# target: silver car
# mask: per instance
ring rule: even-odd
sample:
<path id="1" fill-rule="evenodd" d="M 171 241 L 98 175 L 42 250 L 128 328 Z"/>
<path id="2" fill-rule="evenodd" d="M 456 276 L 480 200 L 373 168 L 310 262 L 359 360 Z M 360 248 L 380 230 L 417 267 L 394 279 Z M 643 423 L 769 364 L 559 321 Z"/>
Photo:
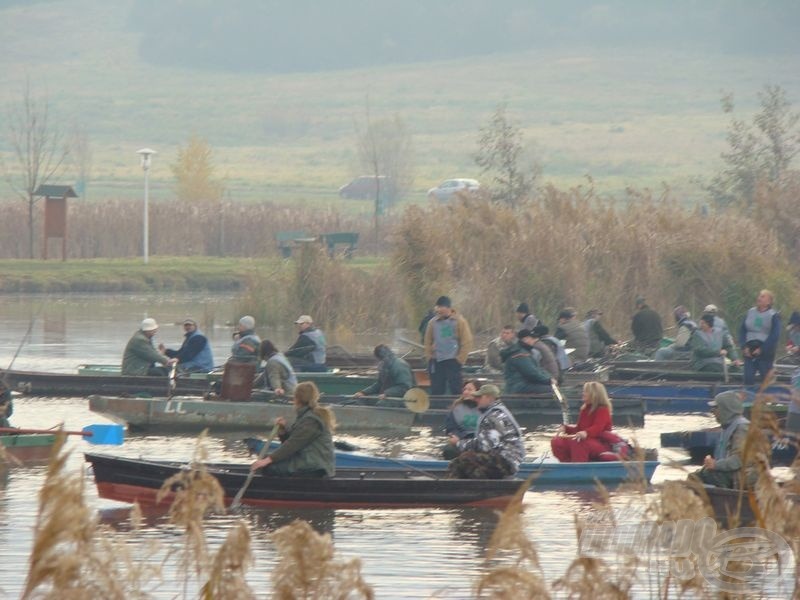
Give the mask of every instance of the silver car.
<path id="1" fill-rule="evenodd" d="M 436 187 L 432 188 L 428 191 L 428 198 L 442 201 L 449 200 L 455 194 L 459 192 L 473 192 L 480 189 L 480 184 L 477 180 L 461 178 L 449 179 L 444 181 Z"/>

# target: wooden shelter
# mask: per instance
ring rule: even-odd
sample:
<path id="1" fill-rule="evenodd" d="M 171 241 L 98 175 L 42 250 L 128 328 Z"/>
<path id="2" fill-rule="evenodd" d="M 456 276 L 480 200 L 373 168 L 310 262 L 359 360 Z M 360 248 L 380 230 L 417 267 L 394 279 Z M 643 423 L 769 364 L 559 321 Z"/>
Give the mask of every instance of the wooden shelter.
<path id="1" fill-rule="evenodd" d="M 48 242 L 50 238 L 62 238 L 62 260 L 66 260 L 67 222 L 67 198 L 78 198 L 73 188 L 67 185 L 41 185 L 35 190 L 34 195 L 40 197 L 45 197 L 43 249 L 43 257 L 46 261 L 48 257 Z"/>

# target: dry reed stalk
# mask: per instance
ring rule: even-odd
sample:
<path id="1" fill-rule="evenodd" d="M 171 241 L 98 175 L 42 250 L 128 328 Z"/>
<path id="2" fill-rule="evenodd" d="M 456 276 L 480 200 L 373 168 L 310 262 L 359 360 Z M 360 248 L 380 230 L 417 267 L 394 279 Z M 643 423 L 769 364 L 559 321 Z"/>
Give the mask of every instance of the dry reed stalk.
<path id="1" fill-rule="evenodd" d="M 228 533 L 225 541 L 214 557 L 208 580 L 201 589 L 200 597 L 206 600 L 246 600 L 256 598 L 246 581 L 245 576 L 246 572 L 253 562 L 250 539 L 250 532 L 246 523 L 239 520 Z"/>
<path id="2" fill-rule="evenodd" d="M 333 543 L 330 534 L 319 534 L 305 521 L 297 520 L 292 523 L 277 530 L 271 535 L 279 555 L 279 561 L 272 573 L 273 589 L 273 597 L 282 600 L 317 599 L 345 600 L 355 598 L 362 598 L 370 600 L 374 597 L 374 592 L 361 576 L 361 560 L 355 559 L 344 562 L 335 560 Z"/>

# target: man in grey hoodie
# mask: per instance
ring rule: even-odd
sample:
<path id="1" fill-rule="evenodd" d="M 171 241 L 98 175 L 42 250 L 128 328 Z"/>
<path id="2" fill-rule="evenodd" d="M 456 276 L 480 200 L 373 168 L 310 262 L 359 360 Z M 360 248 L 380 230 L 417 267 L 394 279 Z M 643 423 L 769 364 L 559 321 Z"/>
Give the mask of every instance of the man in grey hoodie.
<path id="1" fill-rule="evenodd" d="M 745 484 L 749 486 L 755 484 L 756 474 L 752 466 L 744 464 L 743 452 L 749 426 L 749 422 L 743 415 L 743 405 L 741 393 L 736 391 L 727 391 L 719 394 L 707 404 L 712 408 L 717 420 L 723 428 L 722 434 L 713 456 L 706 456 L 703 467 L 690 476 L 699 478 L 702 483 L 720 487 L 738 489 L 741 485 L 741 477 L 745 475 Z"/>

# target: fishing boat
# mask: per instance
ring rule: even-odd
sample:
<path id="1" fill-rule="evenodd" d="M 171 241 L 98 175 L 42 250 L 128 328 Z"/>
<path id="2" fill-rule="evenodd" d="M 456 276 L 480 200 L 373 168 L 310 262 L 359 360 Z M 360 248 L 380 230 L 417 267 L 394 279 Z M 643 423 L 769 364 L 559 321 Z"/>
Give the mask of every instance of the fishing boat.
<path id="1" fill-rule="evenodd" d="M 521 481 L 513 479 L 487 480 L 446 479 L 443 472 L 431 472 L 424 475 L 412 470 L 339 469 L 333 478 L 271 477 L 258 474 L 254 476 L 241 499 L 242 504 L 259 507 L 393 508 L 467 506 L 505 507 L 519 489 Z M 134 459 L 87 453 L 85 458 L 91 465 L 99 496 L 103 498 L 145 505 L 157 505 L 156 496 L 165 480 L 189 468 L 185 463 L 171 461 Z M 225 500 L 228 505 L 243 487 L 249 473 L 250 464 L 207 464 L 206 471 L 218 480 L 224 491 Z M 168 506 L 168 497 L 163 505 Z"/>
<path id="2" fill-rule="evenodd" d="M 667 447 L 682 448 L 688 452 L 692 464 L 702 465 L 706 456 L 713 456 L 718 445 L 722 432 L 721 428 L 718 427 L 695 431 L 666 432 L 661 434 L 661 447 Z M 772 450 L 770 462 L 771 466 L 790 466 L 797 456 L 798 450 L 798 439 L 795 434 L 787 433 L 783 437 L 772 439 Z"/>
<path id="3" fill-rule="evenodd" d="M 196 432 L 208 428 L 211 432 L 243 430 L 250 431 L 264 428 L 279 417 L 291 420 L 296 413 L 294 406 L 287 400 L 266 399 L 262 401 L 236 402 L 213 400 L 192 396 L 181 396 L 150 398 L 93 395 L 89 397 L 89 409 L 116 422 L 126 423 L 132 431 L 148 431 L 161 430 L 175 432 Z M 407 430 L 413 425 L 415 415 L 405 407 L 386 407 L 336 404 L 326 397 L 324 402 L 334 410 L 339 430 L 350 431 Z"/>
<path id="4" fill-rule="evenodd" d="M 687 381 L 698 382 L 725 382 L 726 376 L 725 372 L 705 372 L 693 370 L 688 361 L 674 360 L 667 361 L 647 360 L 616 360 L 608 364 L 611 370 L 610 379 L 615 380 L 657 380 L 673 382 Z M 775 369 L 776 381 L 786 383 L 790 382 L 792 374 L 798 370 L 798 365 L 776 364 Z M 743 372 L 739 369 L 731 367 L 727 374 L 728 382 L 742 386 L 743 381 Z"/>
<path id="5" fill-rule="evenodd" d="M 625 481 L 642 480 L 650 481 L 659 463 L 656 459 L 641 462 L 619 461 L 576 463 L 562 463 L 555 460 L 542 458 L 522 463 L 516 478 L 526 479 L 534 475 L 532 487 L 568 485 L 593 485 L 599 482 L 605 485 L 615 485 Z M 335 450 L 336 468 L 376 469 L 385 470 L 396 469 L 420 472 L 446 471 L 449 461 L 432 459 L 380 457 L 355 451 Z M 263 447 L 264 441 L 257 438 L 246 438 L 244 442 L 252 454 L 259 454 Z M 273 445 L 276 449 L 278 444 L 273 441 Z"/>
<path id="6" fill-rule="evenodd" d="M 758 505 L 758 500 L 754 491 L 723 488 L 708 485 L 704 485 L 703 490 L 709 501 L 715 519 L 725 527 L 738 527 L 759 526 L 753 508 L 753 504 Z M 800 496 L 793 493 L 786 493 L 786 502 L 792 505 L 792 510 L 795 511 L 800 503 Z"/>
<path id="7" fill-rule="evenodd" d="M 4 450 L 12 458 L 8 461 L 12 464 L 43 462 L 48 460 L 50 455 L 51 450 L 56 439 L 55 433 L 13 433 L 4 428 L 0 434 L 0 444 Z"/>

